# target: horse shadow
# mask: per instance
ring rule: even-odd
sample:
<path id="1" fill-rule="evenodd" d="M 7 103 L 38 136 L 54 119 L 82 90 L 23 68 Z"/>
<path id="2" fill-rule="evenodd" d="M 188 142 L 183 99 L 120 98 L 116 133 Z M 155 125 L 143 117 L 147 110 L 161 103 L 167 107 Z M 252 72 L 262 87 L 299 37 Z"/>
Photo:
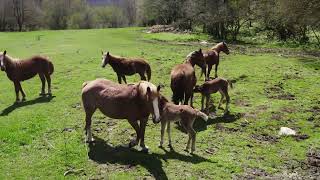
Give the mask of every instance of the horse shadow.
<path id="1" fill-rule="evenodd" d="M 44 97 L 46 96 L 42 96 L 40 97 L 39 97 L 35 99 L 27 101 L 19 102 L 20 103 L 15 103 L 11 105 L 6 108 L 1 112 L 0 116 L 6 116 L 8 115 L 13 111 L 21 107 L 32 105 L 40 103 L 47 103 L 51 101 L 52 99 L 56 97 L 57 96 L 52 96 Z"/>
<path id="2" fill-rule="evenodd" d="M 166 151 L 165 149 L 165 154 L 149 153 L 144 153 L 132 148 L 131 149 L 126 147 L 120 146 L 113 147 L 104 140 L 95 136 L 95 142 L 89 144 L 89 148 L 88 155 L 90 159 L 100 164 L 120 164 L 125 166 L 125 168 L 130 168 L 139 165 L 147 169 L 150 174 L 152 174 L 155 179 L 160 180 L 164 179 L 168 179 L 167 175 L 163 168 L 163 164 L 161 160 L 167 161 L 169 159 L 176 159 L 182 161 L 189 162 L 195 164 L 203 162 L 213 162 L 205 158 L 201 157 L 197 155 L 184 155 L 174 151 Z"/>

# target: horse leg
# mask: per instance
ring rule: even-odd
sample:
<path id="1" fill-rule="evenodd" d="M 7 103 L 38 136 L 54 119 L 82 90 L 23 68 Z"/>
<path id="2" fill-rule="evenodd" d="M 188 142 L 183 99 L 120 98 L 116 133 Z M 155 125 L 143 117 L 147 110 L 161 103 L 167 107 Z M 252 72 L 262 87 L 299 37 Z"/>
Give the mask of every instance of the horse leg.
<path id="1" fill-rule="evenodd" d="M 39 75 L 42 85 L 41 91 L 39 95 L 42 96 L 46 95 L 45 94 L 45 78 L 44 74 L 39 74 Z"/>
<path id="2" fill-rule="evenodd" d="M 127 84 L 126 78 L 124 74 L 122 77 L 123 81 L 124 79 L 125 84 Z"/>
<path id="3" fill-rule="evenodd" d="M 45 75 L 46 81 L 47 79 L 48 89 L 48 95 L 51 96 L 52 95 L 51 88 L 51 79 L 50 74 L 46 73 Z"/>
<path id="4" fill-rule="evenodd" d="M 185 98 L 184 105 L 188 105 L 189 100 L 191 96 L 190 93 L 185 93 Z"/>
<path id="5" fill-rule="evenodd" d="M 86 123 L 85 127 L 86 135 L 86 142 L 90 143 L 91 142 L 95 141 L 94 140 L 92 136 L 91 127 L 92 120 L 92 116 L 95 110 L 91 109 L 85 108 L 86 115 L 85 119 Z"/>
<path id="6" fill-rule="evenodd" d="M 204 103 L 205 97 L 202 93 L 201 106 L 201 111 L 204 111 Z"/>
<path id="7" fill-rule="evenodd" d="M 212 69 L 212 65 L 211 64 L 209 65 L 208 66 L 207 79 L 208 80 L 210 80 L 210 73 Z"/>
<path id="8" fill-rule="evenodd" d="M 142 147 L 142 151 L 144 152 L 148 152 L 148 147 L 145 145 L 144 140 L 145 132 L 145 128 L 147 124 L 148 118 L 143 118 L 145 119 L 140 120 L 140 135 L 141 139 L 140 143 L 140 147 Z"/>
<path id="9" fill-rule="evenodd" d="M 140 128 L 138 122 L 135 120 L 128 120 L 128 121 L 132 127 L 133 127 L 136 132 L 136 136 L 137 135 L 135 140 L 131 140 L 129 144 L 129 148 L 136 146 L 139 142 L 140 138 Z"/>
<path id="10" fill-rule="evenodd" d="M 192 141 L 191 152 L 192 154 L 195 150 L 195 145 L 196 137 L 196 133 L 191 124 L 189 124 L 189 132 L 191 135 Z"/>
<path id="11" fill-rule="evenodd" d="M 146 81 L 146 77 L 144 73 L 143 71 L 143 73 L 139 73 L 141 80 L 142 80 Z"/>
<path id="12" fill-rule="evenodd" d="M 209 114 L 209 107 L 210 95 L 206 95 L 206 113 Z"/>
<path id="13" fill-rule="evenodd" d="M 190 100 L 190 105 L 193 109 L 194 108 L 193 105 L 193 95 L 195 94 L 191 93 Z"/>
<path id="14" fill-rule="evenodd" d="M 171 132 L 170 121 L 168 121 L 167 124 L 167 128 L 168 138 L 169 144 L 168 145 L 170 149 L 173 149 L 172 145 Z"/>
<path id="15" fill-rule="evenodd" d="M 20 82 L 18 83 L 18 87 L 22 95 L 22 101 L 25 101 L 27 99 L 25 98 L 26 96 L 23 90 Z"/>
<path id="16" fill-rule="evenodd" d="M 223 102 L 223 100 L 225 95 L 221 90 L 219 91 L 221 95 L 220 103 L 219 101 L 218 109 L 221 109 L 221 105 Z"/>
<path id="17" fill-rule="evenodd" d="M 19 87 L 18 83 L 20 82 L 14 82 L 15 91 L 16 95 L 16 102 L 19 102 L 20 101 L 19 94 Z"/>
<path id="18" fill-rule="evenodd" d="M 162 147 L 164 140 L 164 134 L 167 122 L 164 120 L 162 120 L 161 123 L 161 138 L 160 142 L 159 147 Z"/>
<path id="19" fill-rule="evenodd" d="M 229 109 L 230 97 L 227 91 L 225 92 L 226 100 L 226 105 L 225 114 L 229 112 Z"/>
<path id="20" fill-rule="evenodd" d="M 123 77 L 119 74 L 117 74 L 118 79 L 118 83 L 121 84 L 121 77 Z"/>
<path id="21" fill-rule="evenodd" d="M 219 63 L 218 62 L 215 66 L 215 78 L 219 77 L 218 76 L 217 74 L 218 68 Z"/>

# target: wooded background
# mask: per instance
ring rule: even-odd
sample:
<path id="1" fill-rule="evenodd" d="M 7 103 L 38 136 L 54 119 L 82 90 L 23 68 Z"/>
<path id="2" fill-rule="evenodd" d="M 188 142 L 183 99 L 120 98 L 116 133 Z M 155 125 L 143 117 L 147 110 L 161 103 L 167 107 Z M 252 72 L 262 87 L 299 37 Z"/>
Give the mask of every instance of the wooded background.
<path id="1" fill-rule="evenodd" d="M 42 29 L 81 29 L 136 26 L 149 26 L 157 24 L 170 24 L 182 30 L 187 30 L 208 33 L 215 39 L 232 40 L 237 40 L 240 34 L 248 36 L 252 36 L 257 33 L 264 32 L 268 37 L 283 41 L 292 40 L 302 43 L 309 42 L 311 35 L 320 44 L 319 34 L 320 30 L 320 0 L 0 0 L 0 31 L 28 31 Z"/>

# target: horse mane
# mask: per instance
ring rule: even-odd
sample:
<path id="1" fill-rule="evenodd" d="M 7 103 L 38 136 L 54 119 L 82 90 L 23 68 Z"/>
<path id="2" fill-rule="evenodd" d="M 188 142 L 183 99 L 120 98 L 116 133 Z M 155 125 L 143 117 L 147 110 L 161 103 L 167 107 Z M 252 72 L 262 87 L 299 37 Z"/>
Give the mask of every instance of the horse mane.
<path id="1" fill-rule="evenodd" d="M 212 50 L 217 50 L 222 44 L 223 46 L 223 42 L 221 42 L 217 44 L 210 49 Z"/>
<path id="2" fill-rule="evenodd" d="M 153 92 L 157 92 L 157 87 L 153 84 L 149 82 L 145 81 L 140 81 L 138 84 L 138 89 L 141 95 L 142 94 L 146 94 L 147 92 L 147 88 L 149 87 L 152 93 Z"/>
<path id="3" fill-rule="evenodd" d="M 186 62 L 190 61 L 192 57 L 197 51 L 192 51 L 194 52 L 190 52 L 186 57 L 185 62 Z"/>
<path id="4" fill-rule="evenodd" d="M 12 62 L 12 61 L 16 61 L 19 59 L 13 58 L 10 56 L 6 54 L 4 57 L 6 58 L 3 58 Z M 1 55 L 3 55 L 3 52 L 0 52 Z"/>

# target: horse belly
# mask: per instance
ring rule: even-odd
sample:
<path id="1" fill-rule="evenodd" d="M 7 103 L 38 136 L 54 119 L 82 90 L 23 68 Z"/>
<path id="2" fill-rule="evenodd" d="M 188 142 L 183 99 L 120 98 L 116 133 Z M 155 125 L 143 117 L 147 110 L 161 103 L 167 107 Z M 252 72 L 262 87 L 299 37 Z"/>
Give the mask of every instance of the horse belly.
<path id="1" fill-rule="evenodd" d="M 23 81 L 33 78 L 36 74 L 37 76 L 37 73 L 35 72 L 29 72 L 25 73 L 22 73 L 20 77 L 20 80 Z"/>

